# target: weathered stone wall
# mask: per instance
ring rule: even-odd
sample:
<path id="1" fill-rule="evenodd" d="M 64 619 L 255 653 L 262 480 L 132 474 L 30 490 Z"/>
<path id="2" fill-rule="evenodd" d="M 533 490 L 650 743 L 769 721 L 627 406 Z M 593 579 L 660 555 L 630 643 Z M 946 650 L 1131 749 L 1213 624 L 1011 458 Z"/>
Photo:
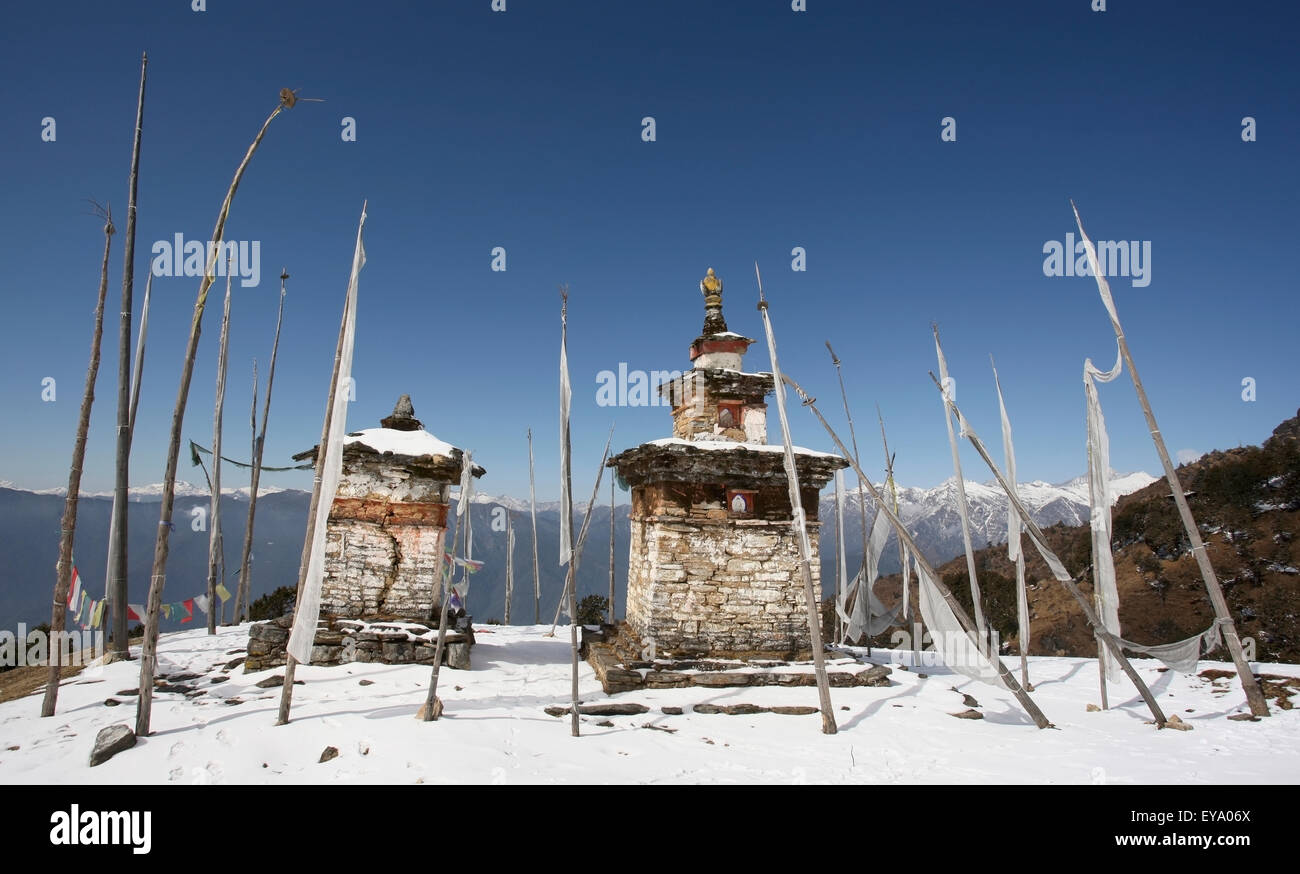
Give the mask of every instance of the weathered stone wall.
<path id="1" fill-rule="evenodd" d="M 389 623 L 328 619 L 319 621 L 309 663 L 314 666 L 333 666 L 354 662 L 396 664 L 432 664 L 436 650 L 437 629 L 429 624 L 396 622 Z M 287 647 L 293 616 L 286 615 L 273 620 L 251 624 L 244 668 L 247 673 L 283 666 L 287 660 Z M 442 663 L 456 669 L 470 670 L 470 649 L 474 642 L 472 627 L 468 620 L 462 620 L 456 631 L 448 631 Z"/>
<path id="2" fill-rule="evenodd" d="M 711 520 L 691 517 L 634 515 L 631 526 L 630 561 L 626 610 L 628 623 L 660 656 L 707 655 L 726 658 L 806 658 L 812 653 L 797 542 L 788 522 L 753 519 Z M 813 554 L 817 555 L 820 524 L 811 522 L 808 527 Z M 817 561 L 811 564 L 815 594 L 820 601 L 820 575 Z"/>
<path id="3" fill-rule="evenodd" d="M 398 464 L 371 453 L 345 452 L 343 476 L 327 522 L 324 575 L 320 605 L 324 613 L 345 617 L 378 616 L 427 619 L 433 607 L 435 581 L 440 570 L 444 546 L 448 482 L 418 468 Z"/>
<path id="4" fill-rule="evenodd" d="M 345 617 L 377 616 L 426 618 L 432 614 L 434 587 L 444 546 L 445 528 L 428 525 L 388 521 L 377 523 L 354 519 L 331 517 L 328 522 L 325 550 L 326 570 L 322 583 L 321 608 L 323 612 Z"/>

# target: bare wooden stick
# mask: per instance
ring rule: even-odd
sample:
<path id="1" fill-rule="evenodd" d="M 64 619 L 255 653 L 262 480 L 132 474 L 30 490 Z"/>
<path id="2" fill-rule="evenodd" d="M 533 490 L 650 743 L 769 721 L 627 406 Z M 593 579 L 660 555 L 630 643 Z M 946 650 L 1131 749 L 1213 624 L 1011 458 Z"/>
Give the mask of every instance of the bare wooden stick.
<path id="1" fill-rule="evenodd" d="M 80 488 L 90 416 L 94 398 L 94 387 L 99 367 L 104 305 L 108 279 L 107 274 L 112 235 L 115 231 L 111 218 L 111 211 L 106 207 L 101 211 L 105 221 L 103 229 L 105 240 L 101 266 L 101 275 L 94 318 L 89 362 L 74 443 L 62 521 L 51 617 L 51 641 L 60 640 L 65 629 L 67 602 L 73 568 L 72 559 Z M 55 714 L 60 677 L 59 650 L 57 644 L 50 647 L 48 658 L 48 676 L 41 712 L 42 718 Z"/>
<path id="2" fill-rule="evenodd" d="M 840 360 L 827 339 L 825 343 L 836 370 L 844 411 L 849 427 L 854 460 L 860 461 L 854 423 L 849 406 Z M 867 558 L 869 551 L 869 535 L 865 515 L 866 509 L 864 488 L 860 481 L 857 488 L 859 500 L 862 553 L 861 572 L 856 579 L 866 581 Z M 846 597 L 846 604 L 859 595 L 853 592 L 847 592 Z M 870 636 L 867 637 L 868 654 L 870 654 Z M 845 586 L 850 583 L 846 579 Z"/>
<path id="3" fill-rule="evenodd" d="M 1243 653 L 1239 634 L 1187 501 L 1186 497 L 1134 362 L 1107 283 L 1097 261 L 1094 244 L 1083 229 L 1077 207 L 1070 201 L 1089 261 L 1111 321 L 1121 353 L 1128 368 L 1154 444 L 1159 455 L 1181 519 L 1221 629 L 1222 636 L 1231 656 L 1253 716 L 1270 716 L 1266 700 Z"/>
<path id="4" fill-rule="evenodd" d="M 268 422 L 286 291 L 287 269 L 282 268 L 279 306 L 268 375 L 268 380 L 262 415 L 260 436 L 255 437 L 253 446 L 249 504 L 241 562 L 240 576 L 236 599 L 234 620 L 237 624 L 246 618 L 251 600 L 251 554 L 255 512 L 260 482 L 261 468 Z M 254 410 L 256 402 L 256 378 L 254 388 Z M 254 412 L 252 427 L 256 428 L 256 416 Z"/>
<path id="5" fill-rule="evenodd" d="M 506 520 L 507 524 L 506 533 L 507 548 L 506 553 L 506 590 L 505 597 L 504 622 L 507 626 L 511 624 L 511 604 L 513 597 L 513 583 L 514 573 L 513 568 L 514 536 L 511 511 L 506 507 Z"/>
<path id="6" fill-rule="evenodd" d="M 611 473 L 610 484 L 610 508 L 609 567 L 609 597 L 607 606 L 608 622 L 612 625 L 615 620 L 615 598 L 616 590 L 615 583 L 616 577 L 615 560 L 615 478 Z"/>
<path id="7" fill-rule="evenodd" d="M 125 658 L 129 656 L 127 608 L 128 591 L 127 578 L 127 506 L 132 419 L 130 395 L 131 335 L 133 297 L 135 235 L 137 211 L 138 172 L 141 146 L 147 67 L 147 53 L 142 53 L 131 165 L 128 183 L 128 200 L 124 238 L 123 278 L 119 328 L 118 397 L 114 500 L 110 525 L 110 536 L 107 561 L 106 594 L 111 609 L 113 629 L 111 651 L 114 658 Z"/>
<path id="8" fill-rule="evenodd" d="M 925 557 L 895 511 L 886 504 L 883 497 L 862 471 L 856 460 L 850 459 L 855 471 L 867 487 L 876 503 L 880 506 L 899 537 L 903 539 L 917 564 L 935 584 L 939 593 L 967 634 L 974 640 L 975 632 L 974 624 L 960 604 Z M 1039 728 L 1049 728 L 1054 727 L 1025 690 L 1015 679 L 998 657 L 994 657 L 991 661 L 1002 681 Z M 818 409 L 814 400 L 789 375 L 783 375 L 783 379 L 800 397 L 804 405 L 810 409 L 836 445 L 841 453 L 848 457 L 848 450 Z"/>
<path id="9" fill-rule="evenodd" d="M 1119 640 L 1107 630 L 1059 559 L 1049 547 L 1045 536 L 991 457 L 978 436 L 937 378 L 931 373 L 931 377 L 947 404 L 962 424 L 962 430 L 993 473 L 1009 499 L 1020 514 L 1024 525 L 1052 573 L 1066 588 L 1080 606 L 1088 623 L 1099 639 L 1105 642 L 1108 650 L 1131 680 L 1150 710 L 1158 726 L 1164 727 L 1166 719 L 1156 700 L 1143 680 L 1123 654 Z"/>
<path id="10" fill-rule="evenodd" d="M 830 696 L 821 632 L 820 612 L 811 572 L 811 549 L 808 537 L 807 522 L 803 508 L 785 403 L 785 389 L 782 383 L 775 341 L 757 262 L 754 262 L 759 295 L 758 308 L 762 315 L 775 383 L 774 387 L 781 427 L 786 477 L 792 513 L 792 524 L 800 555 L 800 570 L 803 580 L 812 652 L 824 734 L 837 734 L 837 726 Z"/>
<path id="11" fill-rule="evenodd" d="M 527 433 L 529 452 L 530 491 L 530 510 L 532 533 L 532 548 L 533 586 L 535 612 L 534 625 L 540 624 L 540 585 L 536 512 L 534 462 L 532 443 L 531 428 L 529 428 Z"/>
<path id="12" fill-rule="evenodd" d="M 196 299 L 170 431 L 170 440 L 163 482 L 160 518 L 157 533 L 145 620 L 145 634 L 142 647 L 140 681 L 135 730 L 137 736 L 149 735 L 153 687 L 157 656 L 158 619 L 165 582 L 174 499 L 175 481 L 183 424 L 208 292 L 214 279 L 213 270 L 217 253 L 224 238 L 224 228 L 231 204 L 245 171 L 271 123 L 287 105 L 283 96 L 281 101 L 267 117 L 238 167 L 220 209 L 211 239 L 212 245 Z"/>
<path id="13" fill-rule="evenodd" d="M 454 560 L 457 553 L 453 539 L 452 548 L 452 561 L 441 589 L 440 618 L 429 687 L 426 698 L 426 703 L 420 714 L 425 722 L 436 721 L 442 713 L 442 702 L 436 697 L 442 660 L 446 645 L 447 622 L 452 591 L 450 584 L 456 565 Z M 460 505 L 466 517 L 464 524 L 460 524 L 458 511 L 456 525 L 461 533 L 462 545 L 460 552 L 466 560 L 462 570 L 462 580 L 467 582 L 469 573 L 468 553 L 472 506 L 469 499 L 469 491 L 472 487 L 473 473 L 472 452 L 465 450 L 462 456 L 462 473 L 460 483 Z"/>
<path id="14" fill-rule="evenodd" d="M 220 517 L 221 495 L 221 461 L 224 402 L 228 360 L 228 348 L 231 307 L 231 285 L 234 266 L 232 259 L 227 262 L 227 279 L 220 335 L 217 370 L 213 427 L 213 467 L 211 489 L 209 531 L 209 558 L 206 596 L 208 600 L 207 629 L 209 635 L 216 634 L 217 612 L 214 608 L 217 601 L 218 570 L 224 563 L 218 559 L 224 546 Z"/>
<path id="15" fill-rule="evenodd" d="M 579 719 L 578 643 L 576 595 L 576 569 L 578 556 L 575 547 L 572 523 L 572 486 L 569 406 L 567 398 L 563 398 L 561 408 L 562 469 L 561 474 L 564 485 L 564 505 L 561 510 L 567 523 L 569 560 L 565 588 L 569 599 L 571 651 L 571 735 L 577 738 L 580 734 Z M 567 306 L 568 288 L 566 284 L 561 290 L 562 305 L 561 309 L 562 341 L 561 346 L 564 382 L 561 386 L 562 398 L 568 389 L 567 356 Z M 591 508 L 589 503 L 588 514 Z"/>

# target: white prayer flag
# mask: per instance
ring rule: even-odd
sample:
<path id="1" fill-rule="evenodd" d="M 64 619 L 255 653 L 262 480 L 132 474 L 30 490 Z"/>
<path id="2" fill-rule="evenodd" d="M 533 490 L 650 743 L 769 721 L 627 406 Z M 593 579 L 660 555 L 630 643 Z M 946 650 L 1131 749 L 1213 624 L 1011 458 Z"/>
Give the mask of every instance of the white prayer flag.
<path id="1" fill-rule="evenodd" d="M 330 426 L 325 445 L 321 445 L 320 479 L 309 564 L 300 600 L 295 609 L 293 626 L 288 645 L 288 651 L 300 664 L 308 664 L 315 637 L 320 608 L 320 593 L 324 572 L 325 543 L 328 517 L 341 475 L 343 439 L 345 435 L 355 331 L 359 274 L 366 261 L 362 236 L 366 215 L 364 206 L 358 229 L 345 307 L 343 338 L 337 380 L 331 402 Z"/>
<path id="2" fill-rule="evenodd" d="M 560 354 L 560 425 L 561 471 L 560 531 L 559 564 L 563 566 L 568 564 L 572 556 L 572 499 L 569 486 L 569 478 L 564 472 L 569 470 L 571 389 L 567 357 L 567 318 L 562 312 L 562 334 Z"/>

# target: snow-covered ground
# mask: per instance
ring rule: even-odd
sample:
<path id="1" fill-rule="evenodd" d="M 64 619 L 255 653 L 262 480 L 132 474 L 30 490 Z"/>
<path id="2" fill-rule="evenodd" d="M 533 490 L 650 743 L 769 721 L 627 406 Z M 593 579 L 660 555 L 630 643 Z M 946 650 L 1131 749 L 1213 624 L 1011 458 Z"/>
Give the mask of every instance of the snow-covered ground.
<path id="1" fill-rule="evenodd" d="M 479 627 L 471 671 L 443 670 L 439 683 L 446 714 L 436 723 L 415 720 L 430 677 L 428 667 L 356 664 L 334 668 L 299 668 L 291 725 L 274 727 L 280 689 L 254 685 L 281 670 L 251 673 L 221 670 L 246 645 L 247 625 L 208 637 L 203 629 L 163 635 L 160 646 L 160 673 L 202 675 L 187 683 L 207 693 L 193 698 L 162 692 L 153 699 L 153 735 L 99 767 L 88 768 L 89 752 L 98 729 L 114 723 L 134 724 L 134 698 L 114 694 L 137 686 L 138 663 L 117 663 L 64 682 L 55 718 L 39 718 L 40 695 L 0 704 L 0 783 L 660 783 L 1300 783 L 1300 710 L 1273 709 L 1273 716 L 1255 723 L 1225 719 L 1246 709 L 1237 683 L 1157 671 L 1154 661 L 1136 663 L 1167 712 L 1192 724 L 1194 731 L 1156 730 L 1135 692 L 1112 685 L 1108 712 L 1085 712 L 1098 695 L 1095 661 L 1066 658 L 1033 658 L 1029 664 L 1035 699 L 1059 730 L 1037 730 L 1008 693 L 933 666 L 893 671 L 891 687 L 831 689 L 840 733 L 825 737 L 818 716 L 692 714 L 692 704 L 817 705 L 816 688 L 653 689 L 614 697 L 652 708 L 639 716 L 583 717 L 581 738 L 570 737 L 568 719 L 548 716 L 543 708 L 566 703 L 570 683 L 568 629 L 546 639 L 546 627 Z M 607 700 L 586 664 L 581 665 L 581 693 L 585 703 Z M 958 719 L 950 715 L 967 709 L 961 694 L 977 698 L 983 720 Z M 1300 677 L 1300 665 L 1261 665 L 1262 672 Z M 338 758 L 317 762 L 326 746 L 338 747 Z M 888 663 L 893 653 L 876 649 L 874 661 Z M 684 715 L 664 715 L 663 706 L 682 707 Z M 1231 666 L 1202 661 L 1201 669 Z M 110 696 L 124 703 L 105 707 Z"/>

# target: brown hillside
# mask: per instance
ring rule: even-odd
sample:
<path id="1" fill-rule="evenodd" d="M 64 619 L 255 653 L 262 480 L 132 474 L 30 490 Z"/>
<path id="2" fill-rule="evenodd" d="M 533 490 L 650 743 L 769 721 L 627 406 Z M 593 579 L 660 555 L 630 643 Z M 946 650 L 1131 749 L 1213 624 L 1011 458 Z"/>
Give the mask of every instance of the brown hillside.
<path id="1" fill-rule="evenodd" d="M 1300 662 L 1300 446 L 1300 410 L 1297 416 L 1280 424 L 1262 446 L 1216 451 L 1177 470 L 1241 636 L 1254 640 L 1257 661 Z M 1114 545 L 1122 631 L 1125 638 L 1147 644 L 1170 643 L 1208 629 L 1214 615 L 1167 483 L 1163 479 L 1121 499 L 1114 511 Z M 1039 655 L 1095 656 L 1096 645 L 1076 601 L 1050 574 L 1027 535 L 1024 539 L 1031 611 L 1031 654 Z M 999 633 L 1006 652 L 1017 651 L 1014 570 L 1003 545 L 975 552 L 986 616 Z M 1079 587 L 1091 598 L 1089 527 L 1056 525 L 1045 530 L 1049 542 L 1072 574 L 1084 574 Z M 970 598 L 965 558 L 961 555 L 938 568 L 941 576 L 970 610 Z M 901 596 L 901 577 L 894 575 L 881 581 L 877 590 L 886 603 L 896 603 Z M 1222 646 L 1215 655 L 1228 658 Z"/>

